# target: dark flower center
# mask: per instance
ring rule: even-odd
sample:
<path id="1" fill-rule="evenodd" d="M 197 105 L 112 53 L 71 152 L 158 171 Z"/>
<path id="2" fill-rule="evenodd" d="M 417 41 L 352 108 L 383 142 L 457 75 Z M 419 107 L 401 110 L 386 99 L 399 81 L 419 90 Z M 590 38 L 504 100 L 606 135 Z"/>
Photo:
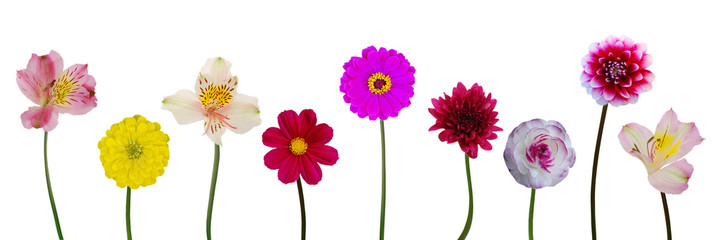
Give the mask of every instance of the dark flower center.
<path id="1" fill-rule="evenodd" d="M 471 111 L 470 106 L 463 106 L 463 108 L 457 112 L 455 121 L 456 129 L 458 132 L 466 134 L 477 131 L 478 133 L 482 131 L 487 122 L 487 117 L 484 113 L 477 111 Z"/>
<path id="2" fill-rule="evenodd" d="M 383 87 L 386 83 L 386 81 L 382 79 L 377 79 L 373 84 L 374 88 L 378 89 L 382 89 Z"/>
<path id="3" fill-rule="evenodd" d="M 624 78 L 627 74 L 626 69 L 627 71 L 627 66 L 625 62 L 619 61 L 608 61 L 607 63 L 603 65 L 606 71 L 607 78 L 606 79 L 607 82 L 612 82 L 613 80 L 615 84 L 618 84 L 620 79 Z"/>
<path id="4" fill-rule="evenodd" d="M 368 86 L 370 91 L 375 94 L 382 94 L 390 90 L 391 86 L 391 79 L 389 76 L 382 74 L 384 73 L 377 72 L 372 75 L 368 80 Z"/>

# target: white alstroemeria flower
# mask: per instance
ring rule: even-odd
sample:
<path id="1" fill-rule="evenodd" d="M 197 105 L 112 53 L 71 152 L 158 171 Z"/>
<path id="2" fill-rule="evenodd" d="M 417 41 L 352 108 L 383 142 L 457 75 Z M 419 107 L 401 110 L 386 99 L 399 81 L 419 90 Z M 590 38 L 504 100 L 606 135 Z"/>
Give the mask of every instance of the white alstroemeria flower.
<path id="1" fill-rule="evenodd" d="M 219 57 L 208 59 L 197 78 L 195 92 L 187 90 L 180 90 L 175 94 L 164 98 L 162 108 L 171 111 L 179 124 L 188 124 L 204 119 L 204 133 L 216 144 L 221 145 L 221 136 L 228 129 L 236 133 L 243 134 L 261 123 L 257 98 L 237 93 L 237 77 L 230 74 L 231 63 Z"/>

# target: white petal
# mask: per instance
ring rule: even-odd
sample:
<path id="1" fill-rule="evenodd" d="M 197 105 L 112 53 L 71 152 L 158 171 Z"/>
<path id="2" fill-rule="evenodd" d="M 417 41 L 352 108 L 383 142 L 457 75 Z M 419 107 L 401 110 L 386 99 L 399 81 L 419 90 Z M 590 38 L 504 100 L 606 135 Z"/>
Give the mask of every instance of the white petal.
<path id="1" fill-rule="evenodd" d="M 662 192 L 672 194 L 680 194 L 688 188 L 688 181 L 694 171 L 693 166 L 686 161 L 686 158 L 669 165 L 662 169 L 655 172 L 648 177 L 650 184 L 659 191 Z"/>
<path id="2" fill-rule="evenodd" d="M 261 121 L 259 114 L 259 110 L 257 98 L 241 94 L 237 94 L 232 102 L 220 109 L 219 113 L 227 117 L 226 122 L 231 126 L 227 126 L 229 129 L 236 133 L 242 134 L 247 132 L 252 128 L 259 125 Z"/>
<path id="3" fill-rule="evenodd" d="M 231 67 L 231 63 L 220 57 L 216 58 L 212 58 L 207 60 L 201 71 L 202 75 L 208 76 L 215 81 L 225 81 L 231 78 L 230 67 Z"/>
<path id="4" fill-rule="evenodd" d="M 162 109 L 168 110 L 172 113 L 179 124 L 187 124 L 195 122 L 206 118 L 203 112 L 204 109 L 199 100 L 197 96 L 192 92 L 188 90 L 180 90 L 175 94 L 164 98 L 162 102 Z"/>

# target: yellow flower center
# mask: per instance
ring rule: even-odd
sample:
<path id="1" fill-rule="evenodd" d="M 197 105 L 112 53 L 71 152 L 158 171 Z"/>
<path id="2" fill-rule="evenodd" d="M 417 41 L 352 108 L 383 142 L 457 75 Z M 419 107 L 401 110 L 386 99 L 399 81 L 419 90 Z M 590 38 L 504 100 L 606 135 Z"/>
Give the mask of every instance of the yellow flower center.
<path id="1" fill-rule="evenodd" d="M 297 156 L 305 154 L 306 151 L 308 147 L 304 139 L 299 137 L 295 138 L 290 141 L 289 150 L 290 150 L 292 154 L 297 155 Z"/>
<path id="2" fill-rule="evenodd" d="M 76 79 L 69 78 L 63 73 L 58 79 L 51 82 L 52 91 L 51 96 L 51 100 L 54 104 L 59 105 L 69 105 L 71 100 L 70 96 L 74 93 L 78 86 Z"/>
<path id="3" fill-rule="evenodd" d="M 389 76 L 382 74 L 384 73 L 376 72 L 378 73 L 374 73 L 368 80 L 368 83 L 369 89 L 372 93 L 377 94 L 382 94 L 390 90 L 391 86 L 391 80 Z"/>
<path id="4" fill-rule="evenodd" d="M 232 102 L 233 98 L 230 91 L 226 85 L 214 85 L 212 84 L 203 89 L 199 96 L 200 101 L 203 106 L 208 112 L 212 112 Z"/>
<path id="5" fill-rule="evenodd" d="M 128 147 L 126 148 L 129 159 L 135 159 L 139 157 L 141 155 L 143 146 L 135 143 L 130 143 Z"/>

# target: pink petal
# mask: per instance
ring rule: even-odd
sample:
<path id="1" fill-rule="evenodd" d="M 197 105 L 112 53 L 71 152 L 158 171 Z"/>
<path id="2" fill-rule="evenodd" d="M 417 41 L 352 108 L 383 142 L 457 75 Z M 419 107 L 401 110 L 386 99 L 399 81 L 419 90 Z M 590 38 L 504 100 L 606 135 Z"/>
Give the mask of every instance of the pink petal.
<path id="1" fill-rule="evenodd" d="M 615 87 L 610 85 L 603 87 L 604 93 L 603 91 L 603 96 L 606 101 L 610 101 L 615 98 L 616 92 Z"/>
<path id="2" fill-rule="evenodd" d="M 320 167 L 317 162 L 312 159 L 307 155 L 302 155 L 298 157 L 300 164 L 300 171 L 301 175 L 306 182 L 310 185 L 314 185 L 318 183 L 322 178 L 322 171 Z"/>
<path id="3" fill-rule="evenodd" d="M 648 54 L 644 54 L 644 55 L 639 63 L 639 67 L 644 69 L 648 67 L 652 64 L 653 60 L 653 59 L 652 55 Z"/>
<path id="4" fill-rule="evenodd" d="M 48 86 L 37 79 L 34 74 L 30 73 L 26 70 L 19 70 L 16 74 L 16 81 L 22 93 L 29 99 L 34 103 L 38 105 L 42 105 L 42 99 L 48 98 L 47 90 L 42 90 Z M 41 95 L 45 95 L 44 97 Z"/>
<path id="5" fill-rule="evenodd" d="M 48 132 L 52 130 L 57 126 L 58 122 L 58 117 L 59 113 L 57 109 L 53 106 L 49 106 L 43 107 L 35 106 L 28 108 L 28 110 L 21 114 L 21 121 L 24 127 L 28 129 L 33 128 L 43 128 L 44 131 Z"/>
<path id="6" fill-rule="evenodd" d="M 56 52 L 52 50 L 49 54 L 40 56 L 33 54 L 27 65 L 26 71 L 28 72 L 28 75 L 34 76 L 39 84 L 43 86 L 49 85 L 50 83 L 58 77 L 63 70 L 63 60 L 60 55 Z"/>
<path id="7" fill-rule="evenodd" d="M 88 64 L 75 64 L 63 72 L 56 80 L 51 91 L 58 92 L 65 92 L 58 87 L 63 87 L 68 88 L 64 98 L 57 98 L 56 96 L 52 103 L 57 106 L 60 113 L 68 113 L 74 115 L 81 115 L 86 113 L 97 106 L 96 99 L 94 96 L 94 85 L 96 84 L 94 78 L 88 74 L 87 68 Z M 83 87 L 86 85 L 91 86 L 92 93 L 90 89 Z M 57 96 L 62 94 L 54 94 Z"/>
<path id="8" fill-rule="evenodd" d="M 693 166 L 686 161 L 686 159 L 682 159 L 671 164 L 655 172 L 648 177 L 650 184 L 660 192 L 671 194 L 680 194 L 688 188 L 688 182 L 693 172 Z"/>
<path id="9" fill-rule="evenodd" d="M 284 159 L 284 161 L 280 164 L 278 172 L 278 177 L 280 181 L 286 184 L 296 181 L 299 175 L 299 165 L 298 167 L 299 161 L 298 156 L 291 154 L 288 158 Z"/>
<path id="10" fill-rule="evenodd" d="M 299 137 L 298 115 L 295 111 L 291 110 L 282 111 L 278 116 L 279 127 L 286 137 L 290 139 L 294 138 Z"/>
<path id="11" fill-rule="evenodd" d="M 304 109 L 306 110 L 302 110 L 298 118 L 299 120 L 299 137 L 306 138 L 309 131 L 316 126 L 317 119 L 316 116 L 315 112 L 311 109 Z"/>
<path id="12" fill-rule="evenodd" d="M 320 146 L 310 147 L 307 150 L 306 154 L 311 156 L 311 158 L 321 164 L 328 165 L 330 166 L 335 164 L 339 158 L 338 152 L 335 148 L 325 145 Z"/>
<path id="13" fill-rule="evenodd" d="M 605 86 L 607 83 L 604 78 L 605 77 L 599 76 L 594 76 L 589 83 L 590 83 L 590 87 L 595 88 L 599 88 Z"/>
<path id="14" fill-rule="evenodd" d="M 648 157 L 648 153 L 650 150 L 647 145 L 648 140 L 654 136 L 654 135 L 650 130 L 643 126 L 636 123 L 631 123 L 624 126 L 618 135 L 619 142 L 625 151 L 638 158 L 644 163 L 649 163 L 654 161 Z"/>
<path id="15" fill-rule="evenodd" d="M 661 146 L 656 152 L 656 157 L 663 160 L 664 164 L 668 164 L 676 160 L 681 158 L 691 151 L 693 147 L 701 143 L 703 139 L 694 123 L 684 123 L 679 121 L 674 111 L 671 109 L 665 113 L 657 126 L 654 134 L 657 139 L 662 141 Z"/>
<path id="16" fill-rule="evenodd" d="M 308 132 L 305 136 L 305 141 L 310 147 L 315 146 L 319 146 L 324 145 L 332 139 L 333 135 L 333 129 L 325 123 L 322 123 L 317 125 Z"/>
<path id="17" fill-rule="evenodd" d="M 283 147 L 285 148 L 279 148 L 273 149 L 267 153 L 264 157 L 264 160 L 265 166 L 272 170 L 279 169 L 279 168 L 283 162 L 292 157 L 293 155 L 288 149 L 288 148 Z"/>
<path id="18" fill-rule="evenodd" d="M 262 135 L 262 141 L 265 146 L 277 148 L 285 148 L 289 146 L 290 142 L 291 139 L 289 139 L 282 134 L 281 130 L 275 127 L 269 127 Z"/>

